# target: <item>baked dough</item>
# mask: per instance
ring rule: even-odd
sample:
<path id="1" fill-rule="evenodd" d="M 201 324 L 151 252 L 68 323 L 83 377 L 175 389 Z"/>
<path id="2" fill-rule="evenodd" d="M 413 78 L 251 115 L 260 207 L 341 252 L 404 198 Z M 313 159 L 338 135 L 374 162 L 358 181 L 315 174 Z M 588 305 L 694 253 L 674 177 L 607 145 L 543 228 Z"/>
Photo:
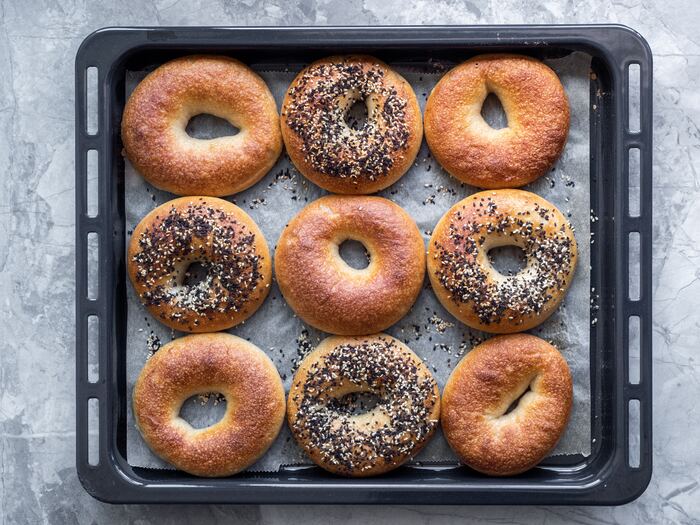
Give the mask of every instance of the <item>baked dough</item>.
<path id="1" fill-rule="evenodd" d="M 261 179 L 274 165 L 282 150 L 282 142 L 276 104 L 265 82 L 251 69 L 237 60 L 222 56 L 194 55 L 175 59 L 160 66 L 139 83 L 127 101 L 122 118 L 121 133 L 126 155 L 137 170 L 155 187 L 180 195 L 200 195 L 223 196 L 243 191 Z M 199 114 L 211 114 L 226 120 L 240 130 L 237 134 L 205 140 L 194 138 L 187 134 L 186 127 L 191 118 Z"/>
<path id="2" fill-rule="evenodd" d="M 434 229 L 428 248 L 428 272 L 434 292 L 441 303 L 455 317 L 472 328 L 493 333 L 510 333 L 527 330 L 540 324 L 553 313 L 564 297 L 573 279 L 577 257 L 577 246 L 571 224 L 554 205 L 530 192 L 509 189 L 486 191 L 474 194 L 457 203 L 443 216 Z M 526 267 L 516 275 L 506 276 L 494 269 L 488 257 L 489 249 L 512 244 L 521 248 L 527 259 Z"/>
<path id="3" fill-rule="evenodd" d="M 403 343 L 385 334 L 361 337 L 329 337 L 304 359 L 294 377 L 289 396 L 287 415 L 291 431 L 298 443 L 315 463 L 328 471 L 345 476 L 361 477 L 381 474 L 396 468 L 418 453 L 432 436 L 438 424 L 440 408 L 438 386 L 426 365 Z M 376 395 L 377 405 L 361 414 L 351 410 L 341 400 L 362 393 Z"/>
<path id="4" fill-rule="evenodd" d="M 277 436 L 284 420 L 285 406 L 284 390 L 281 379 L 272 361 L 256 346 L 238 337 L 223 333 L 192 335 L 176 339 L 160 348 L 146 363 L 135 384 L 133 394 L 133 410 L 138 429 L 153 452 L 179 469 L 198 476 L 215 477 L 232 475 L 250 466 L 265 453 Z M 227 402 L 226 412 L 221 420 L 207 428 L 195 429 L 178 415 L 182 405 L 189 397 L 212 392 L 223 393 Z"/>
<path id="5" fill-rule="evenodd" d="M 573 396 L 571 375 L 565 359 L 552 345 L 537 337 L 527 334 L 515 334 L 491 338 L 471 350 L 454 369 L 445 386 L 442 399 L 442 427 L 447 441 L 463 463 L 480 472 L 495 476 L 506 476 L 518 474 L 532 468 L 550 453 L 563 433 L 569 418 Z M 509 410 L 516 400 L 518 405 Z"/>
<path id="6" fill-rule="evenodd" d="M 307 206 L 289 223 L 279 239 L 275 255 L 275 271 L 277 282 L 287 303 L 303 321 L 322 331 L 342 335 L 359 335 L 375 333 L 393 325 L 408 312 L 418 296 L 424 282 L 425 262 L 424 243 L 416 224 L 404 210 L 389 200 L 380 197 L 335 195 L 320 198 Z M 362 242 L 370 257 L 369 266 L 363 269 L 352 268 L 340 257 L 339 246 L 348 239 Z"/>
<path id="7" fill-rule="evenodd" d="M 345 194 L 367 194 L 376 192 L 393 184 L 409 169 L 419 150 L 423 132 L 420 108 L 410 84 L 383 62 L 372 56 L 331 56 L 315 62 L 300 72 L 288 90 L 282 108 L 282 132 L 287 152 L 297 169 L 314 183 L 331 192 Z M 348 113 L 353 104 L 363 100 L 367 107 L 367 119 L 363 127 L 354 130 L 346 121 Z"/>
<path id="8" fill-rule="evenodd" d="M 493 54 L 477 56 L 450 70 L 433 89 L 426 104 L 424 122 L 426 139 L 432 153 L 445 170 L 462 182 L 482 188 L 498 188 L 519 187 L 534 181 L 550 169 L 563 151 L 569 128 L 569 106 L 567 96 L 557 75 L 546 65 L 535 59 L 520 55 Z M 482 105 L 490 93 L 497 95 L 507 116 L 508 126 L 501 129 L 493 129 L 481 116 Z"/>

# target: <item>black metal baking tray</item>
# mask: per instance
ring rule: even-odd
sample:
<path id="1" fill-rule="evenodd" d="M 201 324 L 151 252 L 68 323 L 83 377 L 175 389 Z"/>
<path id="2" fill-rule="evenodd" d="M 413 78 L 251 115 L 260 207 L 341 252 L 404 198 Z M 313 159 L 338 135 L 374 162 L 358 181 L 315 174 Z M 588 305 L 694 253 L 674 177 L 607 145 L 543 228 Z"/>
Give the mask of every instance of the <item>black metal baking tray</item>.
<path id="1" fill-rule="evenodd" d="M 639 496 L 649 483 L 652 469 L 651 250 L 652 182 L 652 53 L 643 38 L 631 29 L 614 25 L 584 26 L 479 26 L 264 28 L 107 28 L 87 36 L 76 57 L 76 182 L 77 310 L 76 337 L 77 471 L 85 490 L 100 500 L 124 503 L 364 503 L 425 504 L 622 504 Z M 592 453 L 588 458 L 573 456 L 551 460 L 519 476 L 501 479 L 485 477 L 467 468 L 444 465 L 405 466 L 392 473 L 372 479 L 341 479 L 313 467 L 291 466 L 274 473 L 244 473 L 224 479 L 201 479 L 176 471 L 131 467 L 126 459 L 126 315 L 124 165 L 119 128 L 125 100 L 125 71 L 156 65 L 173 57 L 195 52 L 229 54 L 249 63 L 307 62 L 326 54 L 348 52 L 368 52 L 384 59 L 423 62 L 433 59 L 462 60 L 483 52 L 517 52 L 544 58 L 582 51 L 592 56 L 590 138 L 591 210 L 599 219 L 590 225 L 596 242 L 591 247 L 591 297 L 597 296 L 597 322 L 590 326 Z M 629 66 L 638 65 L 639 131 L 629 129 Z M 638 381 L 630 382 L 630 359 L 637 360 L 630 348 L 630 319 L 639 324 Z M 97 156 L 96 170 L 89 182 L 97 181 L 96 214 L 88 211 L 88 151 Z M 90 134 L 86 127 L 88 97 L 96 99 L 96 131 Z M 89 263 L 96 266 L 97 297 L 88 297 Z M 630 298 L 630 267 L 638 263 L 638 297 Z M 96 349 L 98 374 L 89 378 L 89 344 Z M 98 257 L 88 262 L 88 235 L 98 240 Z M 639 149 L 639 176 L 630 171 L 630 150 Z M 97 72 L 94 92 L 88 92 L 87 68 Z M 88 402 L 97 405 L 96 425 L 88 421 Z M 639 248 L 630 259 L 630 234 L 639 236 Z M 89 462 L 88 443 L 97 443 L 96 461 Z M 639 419 L 630 419 L 630 406 L 638 406 Z M 97 336 L 87 330 L 89 321 L 97 322 Z"/>

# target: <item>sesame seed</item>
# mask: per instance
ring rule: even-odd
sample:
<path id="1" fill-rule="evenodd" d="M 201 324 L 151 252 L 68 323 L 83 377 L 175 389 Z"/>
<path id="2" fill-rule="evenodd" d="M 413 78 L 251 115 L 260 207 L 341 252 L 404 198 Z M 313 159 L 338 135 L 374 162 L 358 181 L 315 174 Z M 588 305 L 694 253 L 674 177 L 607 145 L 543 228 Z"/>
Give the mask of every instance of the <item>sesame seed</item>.
<path id="1" fill-rule="evenodd" d="M 301 148 L 306 161 L 317 171 L 332 177 L 374 180 L 389 173 L 393 167 L 396 154 L 407 149 L 410 133 L 406 120 L 407 100 L 399 94 L 395 88 L 387 85 L 384 71 L 378 66 L 364 67 L 360 64 L 344 60 L 338 63 L 312 65 L 298 77 L 295 84 L 288 92 L 289 102 L 285 109 L 286 125 L 301 138 Z M 376 106 L 362 128 L 353 129 L 346 124 L 346 116 L 353 102 L 358 100 L 371 100 Z"/>
<path id="2" fill-rule="evenodd" d="M 140 234 L 137 251 L 132 258 L 135 268 L 136 280 L 144 290 L 139 296 L 146 306 L 168 305 L 167 319 L 181 324 L 197 326 L 215 314 L 230 311 L 237 312 L 244 308 L 263 278 L 260 269 L 263 257 L 255 250 L 255 236 L 233 216 L 205 202 L 190 203 L 183 211 L 172 205 L 166 216 L 160 216 Z M 200 281 L 191 285 L 186 283 L 190 274 L 188 270 L 179 269 L 194 262 L 200 262 L 204 276 Z"/>

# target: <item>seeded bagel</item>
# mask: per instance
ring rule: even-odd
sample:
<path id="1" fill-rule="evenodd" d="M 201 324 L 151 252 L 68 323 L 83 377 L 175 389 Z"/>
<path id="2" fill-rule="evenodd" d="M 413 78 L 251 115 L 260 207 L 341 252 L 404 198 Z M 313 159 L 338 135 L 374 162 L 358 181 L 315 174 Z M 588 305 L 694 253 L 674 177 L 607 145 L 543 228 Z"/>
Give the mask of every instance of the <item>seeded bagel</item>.
<path id="1" fill-rule="evenodd" d="M 209 332 L 227 329 L 244 321 L 258 309 L 268 294 L 271 281 L 271 259 L 264 236 L 252 219 L 242 210 L 230 202 L 217 198 L 199 196 L 174 199 L 151 211 L 134 229 L 127 253 L 127 269 L 137 295 L 155 318 L 173 329 L 189 332 Z M 191 284 L 186 283 L 192 263 L 200 263 L 205 274 L 201 281 Z"/>
<path id="2" fill-rule="evenodd" d="M 420 108 L 410 84 L 383 62 L 373 57 L 360 56 L 335 56 L 316 61 L 299 73 L 292 83 L 283 102 L 281 124 L 282 134 L 287 152 L 297 169 L 314 183 L 331 192 L 345 194 L 367 194 L 376 192 L 393 184 L 405 173 L 414 161 L 420 147 L 423 132 Z M 354 130 L 346 121 L 348 112 L 355 102 L 366 103 L 368 114 L 364 126 Z"/>
<path id="3" fill-rule="evenodd" d="M 329 337 L 304 359 L 294 377 L 288 398 L 287 415 L 290 428 L 297 442 L 315 463 L 333 473 L 346 476 L 361 477 L 378 475 L 396 468 L 417 454 L 431 438 L 438 424 L 440 409 L 438 386 L 430 371 L 417 355 L 401 342 L 385 334 L 361 337 Z M 376 405 L 363 413 L 357 413 L 347 404 L 348 398 L 359 394 L 373 394 L 377 399 Z"/>
<path id="4" fill-rule="evenodd" d="M 493 333 L 510 333 L 527 330 L 541 323 L 553 313 L 564 297 L 573 279 L 577 257 L 577 245 L 570 223 L 554 205 L 532 193 L 520 190 L 492 190 L 474 194 L 454 205 L 441 219 L 433 231 L 428 250 L 428 271 L 434 292 L 444 307 L 458 319 L 472 328 Z M 527 259 L 526 267 L 517 274 L 509 276 L 503 275 L 493 268 L 488 256 L 489 249 L 508 245 L 518 246 L 523 250 Z"/>

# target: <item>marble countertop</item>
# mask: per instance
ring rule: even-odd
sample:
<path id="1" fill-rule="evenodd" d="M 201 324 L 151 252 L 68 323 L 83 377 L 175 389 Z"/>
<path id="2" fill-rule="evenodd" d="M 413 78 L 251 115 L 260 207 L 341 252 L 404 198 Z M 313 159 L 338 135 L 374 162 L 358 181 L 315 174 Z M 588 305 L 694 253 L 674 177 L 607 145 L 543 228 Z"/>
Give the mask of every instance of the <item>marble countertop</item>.
<path id="1" fill-rule="evenodd" d="M 79 2 L 72 0 L 2 0 L 0 4 L 0 268 L 2 342 L 0 346 L 0 523 L 50 523 L 166 522 L 315 523 L 335 522 L 424 524 L 462 523 L 700 523 L 700 449 L 698 445 L 700 381 L 700 329 L 700 225 L 700 13 L 694 0 L 659 1 L 649 0 L 502 0 L 489 2 L 444 0 L 391 1 L 283 0 L 195 0 L 111 1 Z M 119 25 L 268 25 L 584 23 L 613 22 L 629 25 L 645 35 L 655 54 L 654 240 L 653 259 L 654 325 L 654 475 L 646 492 L 636 501 L 621 507 L 432 507 L 132 506 L 110 506 L 92 499 L 80 486 L 74 466 L 74 103 L 73 66 L 76 50 L 85 35 L 100 27 Z"/>

